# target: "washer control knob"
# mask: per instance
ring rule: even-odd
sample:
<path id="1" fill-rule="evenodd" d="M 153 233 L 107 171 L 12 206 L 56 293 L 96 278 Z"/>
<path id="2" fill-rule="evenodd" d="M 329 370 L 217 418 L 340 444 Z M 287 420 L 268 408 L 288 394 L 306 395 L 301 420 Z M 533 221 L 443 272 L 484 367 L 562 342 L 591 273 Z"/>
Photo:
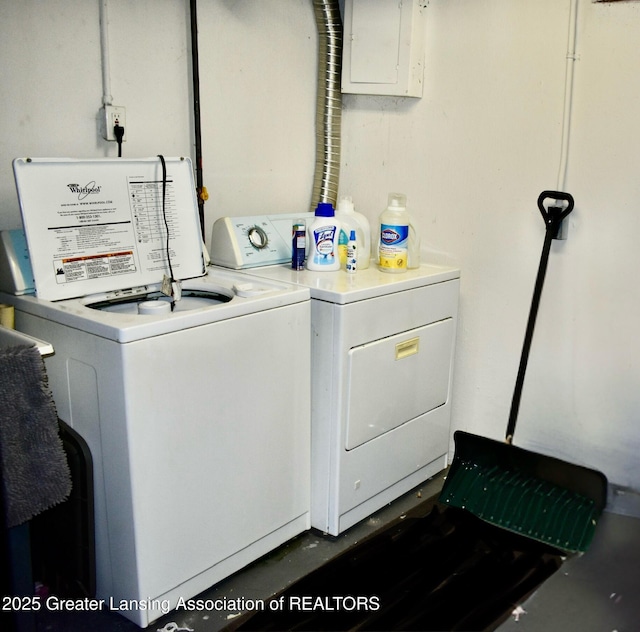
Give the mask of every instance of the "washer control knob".
<path id="1" fill-rule="evenodd" d="M 259 250 L 263 249 L 268 246 L 269 239 L 267 234 L 265 230 L 258 226 L 255 225 L 248 229 L 247 235 L 250 243 L 253 247 Z"/>

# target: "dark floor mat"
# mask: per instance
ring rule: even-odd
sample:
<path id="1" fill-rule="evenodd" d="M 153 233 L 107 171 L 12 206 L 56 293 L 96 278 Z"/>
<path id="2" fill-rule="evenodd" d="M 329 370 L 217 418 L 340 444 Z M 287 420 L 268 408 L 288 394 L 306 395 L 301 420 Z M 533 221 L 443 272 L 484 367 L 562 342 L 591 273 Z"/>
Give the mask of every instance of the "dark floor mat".
<path id="1" fill-rule="evenodd" d="M 297 582 L 268 602 L 265 610 L 241 617 L 224 630 L 228 632 L 244 630 L 359 630 L 482 631 L 495 629 L 527 595 L 559 568 L 562 562 L 561 553 L 550 547 L 490 525 L 461 510 L 435 504 L 427 515 L 415 516 L 411 515 L 367 539 Z"/>

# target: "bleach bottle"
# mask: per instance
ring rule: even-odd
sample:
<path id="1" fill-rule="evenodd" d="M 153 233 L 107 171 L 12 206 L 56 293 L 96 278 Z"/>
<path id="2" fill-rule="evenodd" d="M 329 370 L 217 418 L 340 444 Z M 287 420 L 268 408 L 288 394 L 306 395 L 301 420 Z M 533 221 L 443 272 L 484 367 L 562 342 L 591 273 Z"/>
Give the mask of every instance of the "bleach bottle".
<path id="1" fill-rule="evenodd" d="M 380 214 L 380 230 L 378 247 L 379 267 L 381 271 L 392 273 L 403 273 L 409 268 L 419 267 L 420 263 L 419 256 L 419 240 L 413 227 L 406 206 L 406 198 L 405 194 L 389 193 L 387 209 Z"/>
<path id="2" fill-rule="evenodd" d="M 326 271 L 340 270 L 340 261 L 338 253 L 338 242 L 340 226 L 335 217 L 335 212 L 332 203 L 319 203 L 315 211 L 315 218 L 308 228 L 308 254 L 306 264 L 307 270 Z"/>
<path id="3" fill-rule="evenodd" d="M 371 233 L 369 223 L 366 217 L 360 213 L 355 211 L 354 204 L 352 198 L 347 195 L 339 199 L 336 209 L 336 217 L 340 223 L 341 227 L 339 235 L 338 248 L 341 265 L 346 269 L 347 253 L 348 244 L 351 231 L 355 229 L 358 246 L 358 269 L 365 269 L 369 267 L 369 263 L 371 256 Z"/>

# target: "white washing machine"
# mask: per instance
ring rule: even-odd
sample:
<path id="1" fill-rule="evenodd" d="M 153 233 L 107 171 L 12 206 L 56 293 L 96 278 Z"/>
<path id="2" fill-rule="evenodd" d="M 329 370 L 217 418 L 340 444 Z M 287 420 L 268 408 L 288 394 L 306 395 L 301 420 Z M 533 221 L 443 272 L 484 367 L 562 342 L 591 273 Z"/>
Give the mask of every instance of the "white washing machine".
<path id="1" fill-rule="evenodd" d="M 220 265 L 244 269 L 245 274 L 310 288 L 311 298 L 312 464 L 311 525 L 322 531 L 335 536 L 446 467 L 450 435 L 451 389 L 459 291 L 459 270 L 452 267 L 424 265 L 401 274 L 383 273 L 374 264 L 351 275 L 341 270 L 336 272 L 294 271 L 289 263 L 254 268 L 256 260 L 287 260 L 286 248 L 271 245 L 285 242 L 295 216 L 245 217 L 218 220 L 213 228 L 212 243 L 217 246 L 211 260 Z"/>
<path id="2" fill-rule="evenodd" d="M 258 278 L 251 280 L 237 272 L 207 269 L 197 278 L 182 282 L 182 298 L 176 302 L 161 294 L 161 284 L 136 283 L 133 290 L 119 278 L 116 289 L 105 287 L 107 274 L 100 278 L 101 291 L 53 301 L 38 296 L 1 294 L 1 301 L 15 305 L 16 329 L 52 343 L 56 353 L 45 362 L 59 416 L 83 436 L 91 450 L 94 461 L 97 597 L 143 628 L 182 600 L 190 598 L 303 531 L 310 525 L 310 384 L 310 305 L 308 289 Z M 50 191 L 51 204 L 44 208 L 21 204 L 29 243 L 48 243 L 34 223 L 58 234 L 47 254 L 41 251 L 34 267 L 36 288 L 40 288 L 38 275 L 56 275 L 43 281 L 47 294 L 60 285 L 65 296 L 71 293 L 82 257 L 101 267 L 97 252 L 62 253 L 69 242 L 92 245 L 106 258 L 118 259 L 117 274 L 122 272 L 120 265 L 143 268 L 139 251 L 123 244 L 122 233 L 141 213 L 113 211 L 105 215 L 99 207 L 81 213 L 107 223 L 85 231 L 65 200 L 79 201 L 89 188 L 102 187 L 90 201 L 106 200 L 109 208 L 117 206 L 109 164 L 94 165 L 96 183 L 67 197 L 68 184 L 89 182 L 86 175 L 74 176 L 74 160 L 60 167 L 43 160 L 41 165 L 48 179 L 61 182 L 60 193 Z M 148 180 L 149 189 L 158 193 L 157 173 L 148 178 L 148 162 L 133 160 L 131 174 Z M 197 261 L 174 259 L 175 268 L 197 268 L 202 255 L 197 249 Z M 166 239 L 165 232 L 151 259 L 155 268 Z M 132 232 L 153 242 L 149 220 L 146 227 Z M 167 161 L 170 177 L 178 178 L 173 162 Z M 147 216 L 159 204 L 146 202 Z M 82 278 L 83 291 L 91 288 L 90 279 Z M 171 230 L 191 232 L 191 225 Z M 184 212 L 196 210 L 188 200 Z M 32 215 L 42 216 L 39 225 Z"/>

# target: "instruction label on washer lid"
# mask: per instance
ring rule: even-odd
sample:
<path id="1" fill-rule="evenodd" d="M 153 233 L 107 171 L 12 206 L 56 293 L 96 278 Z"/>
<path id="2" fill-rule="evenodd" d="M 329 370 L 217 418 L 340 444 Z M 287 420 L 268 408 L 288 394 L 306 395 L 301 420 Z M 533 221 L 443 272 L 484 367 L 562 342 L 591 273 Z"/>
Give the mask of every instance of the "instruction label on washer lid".
<path id="1" fill-rule="evenodd" d="M 188 279 L 206 274 L 192 165 L 188 158 L 165 158 L 167 176 L 164 182 L 160 158 L 134 159 L 16 159 L 13 164 L 15 177 L 37 294 L 42 299 L 57 300 L 159 282 L 172 272 L 175 279 Z"/>

